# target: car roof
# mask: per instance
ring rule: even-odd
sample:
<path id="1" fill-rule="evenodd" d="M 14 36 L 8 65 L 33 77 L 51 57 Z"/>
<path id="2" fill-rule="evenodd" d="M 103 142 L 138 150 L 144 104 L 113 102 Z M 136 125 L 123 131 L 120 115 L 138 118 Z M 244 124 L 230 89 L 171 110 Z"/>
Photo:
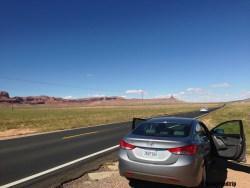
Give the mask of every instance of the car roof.
<path id="1" fill-rule="evenodd" d="M 193 118 L 178 117 L 170 116 L 172 117 L 168 116 L 164 116 L 162 117 L 156 117 L 148 119 L 147 122 L 156 123 L 166 122 L 173 123 L 187 124 L 191 124 L 190 125 L 194 123 L 195 122 L 197 122 L 197 120 Z"/>

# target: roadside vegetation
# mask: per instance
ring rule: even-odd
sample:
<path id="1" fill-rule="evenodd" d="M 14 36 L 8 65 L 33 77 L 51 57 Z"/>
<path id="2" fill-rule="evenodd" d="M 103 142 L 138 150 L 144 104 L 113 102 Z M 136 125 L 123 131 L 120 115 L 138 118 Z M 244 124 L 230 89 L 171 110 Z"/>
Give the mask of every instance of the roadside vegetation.
<path id="1" fill-rule="evenodd" d="M 201 107 L 205 106 L 208 107 L 214 107 L 219 105 L 217 104 L 189 104 L 185 103 L 185 104 L 152 105 L 123 106 L 87 107 L 71 107 L 41 106 L 27 107 L 19 106 L 15 107 L 12 112 L 12 107 L 0 106 L 0 132 L 12 129 L 31 129 L 36 131 L 34 132 L 40 132 L 73 128 L 93 125 L 100 124 L 112 123 L 116 122 L 129 121 L 134 117 L 148 117 L 158 115 L 168 114 L 172 114 L 197 110 Z"/>
<path id="2" fill-rule="evenodd" d="M 250 102 L 243 103 L 239 102 L 235 103 L 227 104 L 226 107 L 223 108 L 213 112 L 206 116 L 202 118 L 201 119 L 211 128 L 220 123 L 229 120 L 233 120 L 238 119 L 243 120 L 244 128 L 247 144 L 247 153 L 250 154 Z"/>
<path id="3" fill-rule="evenodd" d="M 215 107 L 221 104 L 170 104 L 166 105 L 152 104 L 153 105 L 121 106 L 109 106 L 87 107 L 75 107 L 77 106 L 69 107 L 47 106 L 15 106 L 13 112 L 11 107 L 0 106 L 0 132 L 3 133 L 8 130 L 23 130 L 28 129 L 33 131 L 21 132 L 11 132 L 10 135 L 20 134 L 24 134 L 32 132 L 42 132 L 67 129 L 101 124 L 129 121 L 134 117 L 147 117 L 159 115 L 180 113 L 181 112 L 186 112 L 198 110 L 202 107 Z M 231 103 L 233 104 L 228 104 L 222 109 L 216 111 L 202 118 L 202 119 L 210 128 L 224 121 L 236 119 L 241 119 L 243 120 L 247 143 L 247 152 L 250 153 L 250 103 Z M 4 136 L 6 135 L 1 133 L 0 136 Z"/>

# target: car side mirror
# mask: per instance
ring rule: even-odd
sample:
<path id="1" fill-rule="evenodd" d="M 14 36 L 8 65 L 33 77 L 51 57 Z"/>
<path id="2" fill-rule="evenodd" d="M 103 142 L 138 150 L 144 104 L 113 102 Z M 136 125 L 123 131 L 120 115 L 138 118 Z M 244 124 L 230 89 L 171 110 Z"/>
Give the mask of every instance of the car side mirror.
<path id="1" fill-rule="evenodd" d="M 133 118 L 132 125 L 132 130 L 133 130 L 138 127 L 138 125 L 145 121 L 146 121 L 146 119 L 140 118 Z"/>

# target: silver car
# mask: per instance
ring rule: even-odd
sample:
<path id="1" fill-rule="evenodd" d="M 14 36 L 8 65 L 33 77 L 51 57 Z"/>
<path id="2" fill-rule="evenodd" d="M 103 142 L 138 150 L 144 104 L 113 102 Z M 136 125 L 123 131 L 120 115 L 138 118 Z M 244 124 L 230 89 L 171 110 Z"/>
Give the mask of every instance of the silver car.
<path id="1" fill-rule="evenodd" d="M 208 112 L 208 108 L 204 107 L 202 107 L 201 109 L 200 107 L 200 112 Z"/>
<path id="2" fill-rule="evenodd" d="M 245 160 L 245 153 L 246 147 L 242 121 L 240 120 L 234 120 L 222 123 L 210 131 L 203 122 L 190 118 L 168 117 L 160 117 L 148 119 L 134 119 L 132 127 L 134 129 L 120 141 L 119 160 L 119 167 L 120 175 L 125 177 L 130 180 L 130 185 L 139 180 L 191 187 L 206 187 L 206 173 L 212 160 L 215 156 L 233 160 L 241 161 Z"/>

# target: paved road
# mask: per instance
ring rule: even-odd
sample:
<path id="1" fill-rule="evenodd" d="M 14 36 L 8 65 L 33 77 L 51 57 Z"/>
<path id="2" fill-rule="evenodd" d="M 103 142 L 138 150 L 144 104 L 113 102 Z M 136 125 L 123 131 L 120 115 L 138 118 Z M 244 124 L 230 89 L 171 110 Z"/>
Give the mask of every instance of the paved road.
<path id="1" fill-rule="evenodd" d="M 21 179 L 57 166 L 82 157 L 113 146 L 118 144 L 119 140 L 130 130 L 131 122 L 126 122 L 124 123 L 119 123 L 107 125 L 77 129 L 38 135 L 0 141 L 0 187 L 11 182 L 16 181 Z M 195 112 L 180 114 L 177 116 L 192 117 L 196 117 L 202 114 L 199 111 Z"/>

